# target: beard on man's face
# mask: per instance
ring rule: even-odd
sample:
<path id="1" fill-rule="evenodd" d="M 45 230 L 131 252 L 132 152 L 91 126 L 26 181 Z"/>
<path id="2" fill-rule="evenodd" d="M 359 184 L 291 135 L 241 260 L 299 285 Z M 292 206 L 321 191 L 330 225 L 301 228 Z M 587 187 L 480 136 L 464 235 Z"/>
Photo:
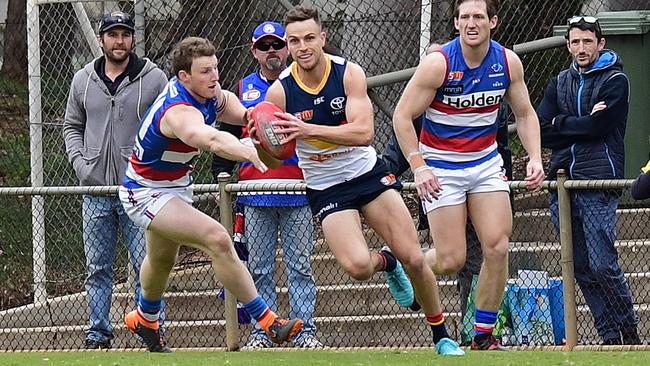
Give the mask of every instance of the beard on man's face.
<path id="1" fill-rule="evenodd" d="M 105 54 L 109 61 L 113 62 L 114 63 L 121 63 L 125 62 L 128 58 L 131 52 L 127 49 L 121 49 L 119 50 L 123 51 L 121 55 L 116 55 L 114 51 L 116 50 L 110 50 L 110 51 L 105 53 Z"/>
<path id="2" fill-rule="evenodd" d="M 274 57 L 272 58 L 267 59 L 266 65 L 268 69 L 274 71 L 279 69 L 283 67 L 282 62 L 280 58 Z"/>

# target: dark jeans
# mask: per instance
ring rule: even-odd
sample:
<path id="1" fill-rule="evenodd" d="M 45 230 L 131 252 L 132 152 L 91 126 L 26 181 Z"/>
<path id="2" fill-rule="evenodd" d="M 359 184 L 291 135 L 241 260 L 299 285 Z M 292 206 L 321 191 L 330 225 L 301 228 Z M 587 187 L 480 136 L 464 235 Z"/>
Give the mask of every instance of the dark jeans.
<path id="1" fill-rule="evenodd" d="M 618 204 L 618 196 L 609 192 L 576 191 L 571 194 L 572 235 L 573 239 L 573 252 L 576 280 L 594 317 L 594 323 L 599 335 L 605 340 L 616 338 L 620 340 L 620 332 L 635 330 L 639 320 L 633 309 L 632 295 L 628 284 L 618 263 L 618 254 L 614 245 L 616 238 L 616 211 Z M 558 203 L 557 194 L 553 194 L 551 200 L 552 221 L 559 234 Z"/>

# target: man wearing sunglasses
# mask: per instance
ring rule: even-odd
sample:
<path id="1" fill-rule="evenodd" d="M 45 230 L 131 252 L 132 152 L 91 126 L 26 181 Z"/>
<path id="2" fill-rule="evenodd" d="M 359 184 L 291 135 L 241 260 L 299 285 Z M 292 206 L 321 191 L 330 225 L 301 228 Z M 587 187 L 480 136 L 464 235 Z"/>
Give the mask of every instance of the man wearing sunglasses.
<path id="1" fill-rule="evenodd" d="M 304 194 L 298 192 L 294 194 L 250 194 L 238 196 L 234 242 L 248 251 L 248 266 L 260 295 L 270 306 L 275 306 L 277 297 L 274 277 L 276 252 L 279 231 L 282 239 L 284 258 L 288 274 L 290 316 L 305 320 L 303 329 L 293 341 L 294 346 L 302 348 L 319 348 L 324 346 L 315 336 L 316 329 L 312 319 L 316 300 L 316 288 L 312 272 L 310 258 L 313 247 L 313 233 L 312 216 Z M 239 99 L 246 108 L 253 107 L 265 99 L 266 91 L 286 67 L 288 52 L 284 28 L 278 22 L 266 21 L 255 28 L 252 38 L 251 53 L 258 63 L 257 70 L 243 78 L 239 84 Z M 253 183 L 257 182 L 296 183 L 304 181 L 302 172 L 298 166 L 298 157 L 294 154 L 290 159 L 286 160 L 278 167 L 261 174 L 249 163 L 239 163 L 239 182 Z M 275 345 L 257 324 L 245 347 L 250 349 L 269 348 Z M 231 172 L 235 163 L 216 156 L 213 160 L 213 172 L 215 177 L 222 171 Z M 226 129 L 247 144 L 251 144 L 247 129 L 222 123 L 221 129 Z"/>
<path id="2" fill-rule="evenodd" d="M 624 170 L 624 140 L 629 104 L 629 81 L 623 70 L 621 59 L 614 51 L 605 49 L 606 42 L 597 19 L 589 16 L 577 16 L 568 20 L 567 47 L 573 59 L 569 68 L 550 80 L 543 99 L 537 111 L 542 131 L 542 145 L 552 150 L 549 177 L 554 179 L 558 169 L 565 169 L 571 179 L 582 180 L 607 179 L 622 179 Z M 596 329 L 606 345 L 625 344 L 640 344 L 637 328 L 638 318 L 634 311 L 631 291 L 618 262 L 618 255 L 615 247 L 616 233 L 616 213 L 620 192 L 611 190 L 579 190 L 571 192 L 571 204 L 575 273 L 576 279 L 593 314 Z M 559 233 L 557 193 L 551 196 L 552 220 Z"/>

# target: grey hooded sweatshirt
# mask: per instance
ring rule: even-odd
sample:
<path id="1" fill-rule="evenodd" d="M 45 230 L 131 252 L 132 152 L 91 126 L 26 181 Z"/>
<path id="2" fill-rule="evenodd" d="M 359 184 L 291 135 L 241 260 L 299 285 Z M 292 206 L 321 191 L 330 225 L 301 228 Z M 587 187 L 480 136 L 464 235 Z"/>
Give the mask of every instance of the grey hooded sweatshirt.
<path id="1" fill-rule="evenodd" d="M 129 62 L 127 74 L 118 87 L 114 95 L 110 94 L 109 90 L 97 73 L 95 63 L 103 61 L 97 59 L 88 64 L 74 75 L 67 103 L 63 131 L 67 155 L 79 180 L 80 185 L 121 185 L 125 173 L 127 161 L 131 155 L 136 135 L 141 119 L 167 83 L 167 78 L 164 72 L 148 59 L 139 59 L 132 53 L 130 57 L 135 58 L 135 62 Z"/>

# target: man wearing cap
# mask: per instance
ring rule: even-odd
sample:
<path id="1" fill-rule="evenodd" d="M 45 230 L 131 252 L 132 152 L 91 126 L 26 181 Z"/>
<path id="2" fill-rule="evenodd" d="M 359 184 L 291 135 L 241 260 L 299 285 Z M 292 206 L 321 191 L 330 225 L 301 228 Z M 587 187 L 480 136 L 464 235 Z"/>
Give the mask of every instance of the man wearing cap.
<path id="1" fill-rule="evenodd" d="M 280 194 L 247 194 L 239 196 L 234 239 L 236 245 L 248 246 L 248 265 L 260 295 L 271 307 L 275 306 L 277 297 L 274 278 L 276 251 L 279 231 L 282 242 L 288 277 L 288 291 L 291 317 L 304 319 L 303 331 L 292 341 L 297 348 L 319 348 L 323 346 L 316 338 L 313 317 L 316 298 L 316 288 L 312 273 L 310 258 L 313 248 L 313 237 L 312 215 L 303 192 L 289 192 Z M 239 83 L 239 98 L 243 105 L 249 109 L 265 99 L 267 90 L 285 68 L 288 52 L 284 27 L 275 22 L 266 21 L 256 27 L 253 33 L 251 51 L 259 66 L 256 71 L 243 78 Z M 239 163 L 239 181 L 247 183 L 298 183 L 303 181 L 302 171 L 298 166 L 298 157 L 294 154 L 290 159 L 283 161 L 279 167 L 260 174 L 250 163 Z M 268 348 L 274 345 L 257 324 L 247 344 L 246 348 Z M 245 128 L 222 123 L 221 129 L 241 138 L 245 144 L 253 144 Z M 235 163 L 214 155 L 213 170 L 215 177 L 221 172 L 231 172 Z"/>
<path id="2" fill-rule="evenodd" d="M 117 11 L 102 16 L 99 28 L 99 42 L 104 55 L 89 63 L 75 74 L 71 85 L 67 103 L 64 124 L 64 137 L 67 154 L 81 186 L 119 185 L 123 179 L 128 159 L 131 155 L 135 136 L 140 120 L 167 83 L 167 76 L 151 60 L 138 58 L 133 52 L 135 24 L 127 14 Z M 84 195 L 82 208 L 84 249 L 86 258 L 87 276 L 85 284 L 90 312 L 90 326 L 86 332 L 85 349 L 111 348 L 113 334 L 109 313 L 111 307 L 113 267 L 116 251 L 118 228 L 121 232 L 129 253 L 130 262 L 136 274 L 136 299 L 140 290 L 139 271 L 146 252 L 143 231 L 132 222 L 125 213 L 118 197 Z"/>
<path id="3" fill-rule="evenodd" d="M 542 146 L 552 149 L 549 178 L 553 179 L 559 169 L 565 169 L 572 180 L 622 179 L 624 170 L 624 141 L 629 105 L 629 81 L 623 70 L 621 59 L 614 51 L 605 48 L 606 42 L 597 19 L 589 16 L 577 16 L 568 20 L 567 47 L 573 59 L 569 68 L 550 80 L 543 99 L 537 111 L 541 127 Z M 638 318 L 634 311 L 631 291 L 618 262 L 618 254 L 615 247 L 616 235 L 616 213 L 620 192 L 613 190 L 571 190 L 571 206 L 575 272 L 577 282 L 593 315 L 596 329 L 606 345 L 631 344 L 640 344 L 637 328 Z M 553 193 L 550 204 L 553 222 L 559 233 L 557 193 Z"/>

